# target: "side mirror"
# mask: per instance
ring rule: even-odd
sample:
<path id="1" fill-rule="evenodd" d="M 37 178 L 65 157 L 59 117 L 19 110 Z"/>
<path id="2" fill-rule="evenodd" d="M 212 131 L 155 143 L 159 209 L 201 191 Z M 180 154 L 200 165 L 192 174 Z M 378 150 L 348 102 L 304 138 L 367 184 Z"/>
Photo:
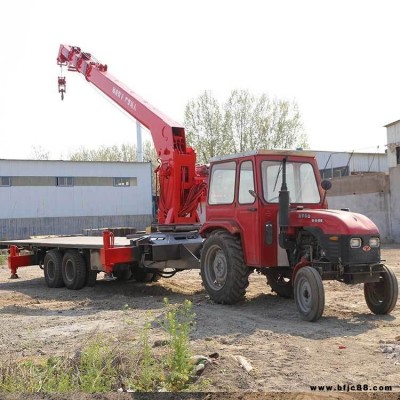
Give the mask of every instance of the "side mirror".
<path id="1" fill-rule="evenodd" d="M 321 186 L 323 190 L 328 191 L 332 186 L 332 182 L 329 180 L 324 180 L 321 182 Z"/>

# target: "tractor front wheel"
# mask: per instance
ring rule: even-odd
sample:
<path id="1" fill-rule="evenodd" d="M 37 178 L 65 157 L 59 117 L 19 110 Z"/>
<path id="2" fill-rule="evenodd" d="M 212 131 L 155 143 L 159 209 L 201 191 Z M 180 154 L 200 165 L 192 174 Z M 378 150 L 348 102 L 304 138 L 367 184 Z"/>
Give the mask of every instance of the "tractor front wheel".
<path id="1" fill-rule="evenodd" d="M 385 265 L 384 270 L 380 274 L 380 279 L 378 282 L 368 283 L 364 283 L 364 295 L 367 305 L 372 312 L 376 314 L 389 314 L 394 308 L 396 304 L 398 296 L 398 284 L 397 279 L 393 271 Z"/>
<path id="2" fill-rule="evenodd" d="M 214 231 L 206 240 L 202 250 L 201 261 L 201 275 L 204 286 L 211 299 L 217 303 L 224 304 L 234 304 L 241 300 L 245 297 L 246 289 L 249 283 L 248 278 L 251 270 L 244 264 L 243 254 L 240 239 L 232 235 L 225 231 Z"/>
<path id="3" fill-rule="evenodd" d="M 294 286 L 294 296 L 296 305 L 299 312 L 303 319 L 307 321 L 313 322 L 319 319 L 322 315 L 325 303 L 325 296 L 321 276 L 315 269 L 307 265 L 299 270 L 295 277 Z"/>

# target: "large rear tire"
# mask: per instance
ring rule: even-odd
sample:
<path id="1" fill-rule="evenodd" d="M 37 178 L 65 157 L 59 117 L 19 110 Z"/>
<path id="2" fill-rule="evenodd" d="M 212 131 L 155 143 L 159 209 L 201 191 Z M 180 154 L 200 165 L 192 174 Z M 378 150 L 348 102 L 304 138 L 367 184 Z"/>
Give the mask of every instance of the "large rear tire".
<path id="1" fill-rule="evenodd" d="M 59 288 L 64 286 L 62 271 L 62 264 L 63 256 L 61 252 L 53 249 L 47 252 L 44 259 L 44 273 L 45 281 L 48 287 L 53 288 Z"/>
<path id="2" fill-rule="evenodd" d="M 312 322 L 317 321 L 322 316 L 325 303 L 325 296 L 321 276 L 315 269 L 309 266 L 307 266 L 300 269 L 295 276 L 294 287 L 294 295 L 297 308 L 300 314 L 304 320 Z"/>
<path id="3" fill-rule="evenodd" d="M 78 290 L 85 286 L 87 274 L 87 270 L 84 257 L 78 251 L 74 250 L 68 250 L 64 255 L 62 263 L 62 268 L 63 280 L 67 289 Z"/>
<path id="4" fill-rule="evenodd" d="M 397 279 L 393 271 L 385 265 L 384 267 L 384 271 L 380 273 L 380 278 L 379 282 L 369 283 L 364 283 L 364 295 L 368 308 L 375 314 L 389 314 L 394 308 L 397 302 L 398 294 L 398 284 Z"/>
<path id="5" fill-rule="evenodd" d="M 224 304 L 234 304 L 244 299 L 247 287 L 249 283 L 248 278 L 251 270 L 244 264 L 243 254 L 240 239 L 232 235 L 225 231 L 214 231 L 206 240 L 202 250 L 201 261 L 201 275 L 204 286 L 211 299 L 217 303 Z"/>

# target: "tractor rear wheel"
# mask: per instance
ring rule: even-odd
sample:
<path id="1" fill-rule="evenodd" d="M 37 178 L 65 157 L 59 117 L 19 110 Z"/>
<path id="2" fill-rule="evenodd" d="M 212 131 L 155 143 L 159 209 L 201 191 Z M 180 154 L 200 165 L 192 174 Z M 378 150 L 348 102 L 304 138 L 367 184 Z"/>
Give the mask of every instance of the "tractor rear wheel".
<path id="1" fill-rule="evenodd" d="M 267 278 L 267 282 L 270 286 L 273 292 L 274 292 L 279 296 L 285 298 L 293 298 L 293 288 L 292 281 L 285 276 L 285 275 L 278 271 L 275 271 L 272 267 L 266 272 Z"/>
<path id="2" fill-rule="evenodd" d="M 78 251 L 74 250 L 70 250 L 65 253 L 63 258 L 62 265 L 62 270 L 63 278 L 65 285 L 68 289 L 78 290 L 85 286 L 87 274 L 87 270 L 84 257 Z"/>
<path id="3" fill-rule="evenodd" d="M 309 266 L 307 266 L 300 269 L 295 276 L 294 287 L 294 296 L 297 308 L 303 319 L 307 321 L 313 322 L 319 319 L 322 315 L 325 303 L 325 296 L 321 276 L 315 269 Z"/>
<path id="4" fill-rule="evenodd" d="M 63 256 L 61 252 L 53 249 L 47 252 L 44 259 L 44 275 L 47 286 L 51 288 L 56 288 L 63 287 L 64 283 L 62 273 L 62 264 Z"/>
<path id="5" fill-rule="evenodd" d="M 384 270 L 380 274 L 380 278 L 379 282 L 368 283 L 364 283 L 364 295 L 367 305 L 372 312 L 376 314 L 389 314 L 394 308 L 396 304 L 398 296 L 398 284 L 396 276 L 392 270 L 386 266 L 383 266 Z"/>
<path id="6" fill-rule="evenodd" d="M 251 271 L 244 263 L 243 254 L 240 239 L 232 235 L 225 231 L 214 231 L 206 240 L 202 250 L 201 259 L 201 275 L 204 286 L 211 299 L 217 303 L 224 304 L 234 304 L 241 300 L 245 297 L 246 289 L 249 283 L 249 275 Z"/>

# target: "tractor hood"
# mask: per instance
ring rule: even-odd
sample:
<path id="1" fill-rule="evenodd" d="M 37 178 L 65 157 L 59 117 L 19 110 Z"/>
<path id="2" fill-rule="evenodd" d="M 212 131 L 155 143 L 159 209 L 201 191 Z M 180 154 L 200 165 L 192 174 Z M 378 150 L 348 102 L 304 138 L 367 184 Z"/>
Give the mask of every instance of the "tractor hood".
<path id="1" fill-rule="evenodd" d="M 375 224 L 367 217 L 361 214 L 348 211 L 324 209 L 303 209 L 301 210 L 291 210 L 289 215 L 290 221 L 290 226 L 297 227 L 313 227 L 320 228 L 325 234 L 360 235 L 368 235 L 375 234 L 379 235 L 379 230 Z"/>

